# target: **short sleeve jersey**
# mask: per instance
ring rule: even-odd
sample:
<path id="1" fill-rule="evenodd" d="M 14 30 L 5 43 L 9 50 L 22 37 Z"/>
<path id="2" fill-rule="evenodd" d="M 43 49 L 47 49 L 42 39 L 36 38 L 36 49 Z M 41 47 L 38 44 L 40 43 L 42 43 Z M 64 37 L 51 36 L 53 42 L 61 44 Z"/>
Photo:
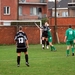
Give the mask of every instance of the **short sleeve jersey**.
<path id="1" fill-rule="evenodd" d="M 74 30 L 71 28 L 70 28 L 66 30 L 66 32 L 65 36 L 67 36 L 67 40 L 70 41 L 72 41 L 74 38 Z"/>
<path id="2" fill-rule="evenodd" d="M 44 26 L 46 25 L 42 26 L 41 28 L 43 31 L 44 33 L 44 31 L 47 32 L 48 30 L 48 26 Z"/>
<path id="3" fill-rule="evenodd" d="M 50 28 L 49 27 L 44 25 L 45 26 L 43 26 L 40 28 L 44 31 L 42 32 L 48 32 L 48 31 Z"/>
<path id="4" fill-rule="evenodd" d="M 15 40 L 17 43 L 17 48 L 25 48 L 26 46 L 27 35 L 23 32 L 17 32 L 17 34 L 15 36 Z"/>

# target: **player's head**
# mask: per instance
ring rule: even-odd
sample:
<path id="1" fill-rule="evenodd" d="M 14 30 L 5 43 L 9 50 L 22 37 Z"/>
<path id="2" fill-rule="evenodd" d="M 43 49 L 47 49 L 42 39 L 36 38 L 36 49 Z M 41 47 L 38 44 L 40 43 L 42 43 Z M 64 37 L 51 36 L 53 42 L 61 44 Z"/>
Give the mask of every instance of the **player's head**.
<path id="1" fill-rule="evenodd" d="M 49 24 L 46 25 L 49 27 Z"/>
<path id="2" fill-rule="evenodd" d="M 71 28 L 71 25 L 69 25 L 69 28 Z"/>
<path id="3" fill-rule="evenodd" d="M 47 26 L 47 24 L 49 23 L 45 22 L 45 26 Z"/>
<path id="4" fill-rule="evenodd" d="M 20 25 L 19 30 L 22 30 L 22 26 L 21 27 Z"/>

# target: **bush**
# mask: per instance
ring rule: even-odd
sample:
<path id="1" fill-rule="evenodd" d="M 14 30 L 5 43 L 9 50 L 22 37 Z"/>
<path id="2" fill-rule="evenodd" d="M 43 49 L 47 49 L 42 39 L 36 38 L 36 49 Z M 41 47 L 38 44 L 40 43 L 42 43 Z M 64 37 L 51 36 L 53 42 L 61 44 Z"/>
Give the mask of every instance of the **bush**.
<path id="1" fill-rule="evenodd" d="M 47 20 L 48 23 L 48 19 L 46 18 L 44 18 L 40 21 L 42 21 L 42 25 L 44 25 Z"/>

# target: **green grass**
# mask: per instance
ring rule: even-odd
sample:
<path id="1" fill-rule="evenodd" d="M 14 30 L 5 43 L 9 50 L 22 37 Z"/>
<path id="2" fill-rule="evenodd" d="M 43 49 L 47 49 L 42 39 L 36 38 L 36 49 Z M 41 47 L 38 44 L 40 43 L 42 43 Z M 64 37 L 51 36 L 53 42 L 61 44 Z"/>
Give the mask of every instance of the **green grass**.
<path id="1" fill-rule="evenodd" d="M 16 58 L 17 56 L 16 51 L 16 47 L 14 45 L 8 46 L 0 46 L 0 75 L 75 75 L 75 56 L 72 56 L 72 53 L 70 49 L 70 54 L 67 58 L 66 55 L 66 45 L 64 44 L 59 45 L 55 44 L 55 46 L 57 49 L 57 51 L 55 52 L 51 52 L 51 51 L 46 49 L 44 50 L 41 49 L 41 45 L 30 45 L 29 50 L 28 48 L 29 55 L 29 59 L 30 67 L 27 67 L 25 64 L 24 55 L 22 52 L 21 57 L 21 63 L 20 67 L 17 67 L 16 62 Z"/>

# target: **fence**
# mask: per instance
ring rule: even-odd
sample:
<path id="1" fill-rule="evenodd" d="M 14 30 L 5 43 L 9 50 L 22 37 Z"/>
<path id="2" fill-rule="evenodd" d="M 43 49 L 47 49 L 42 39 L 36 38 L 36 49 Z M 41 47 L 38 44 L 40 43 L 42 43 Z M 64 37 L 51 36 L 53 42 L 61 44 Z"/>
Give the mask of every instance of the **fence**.
<path id="1" fill-rule="evenodd" d="M 1 26 L 0 29 L 0 44 L 14 44 L 15 43 L 14 40 L 15 35 L 17 31 L 17 27 L 15 26 Z M 30 44 L 39 44 L 40 42 L 40 30 L 35 26 L 30 26 L 32 27 L 28 26 L 23 26 L 23 31 L 27 34 L 28 38 Z"/>
<path id="2" fill-rule="evenodd" d="M 15 44 L 14 39 L 14 37 L 17 31 L 17 27 L 15 26 L 0 26 L 0 44 Z M 40 30 L 35 26 L 23 26 L 23 31 L 27 34 L 29 42 L 29 44 L 40 44 Z M 59 39 L 59 41 L 63 43 L 64 42 L 65 32 L 68 27 L 69 26 L 64 26 L 62 25 L 57 27 L 57 31 Z M 55 32 L 54 26 L 50 26 L 50 28 L 53 30 L 51 31 L 53 38 L 53 42 L 56 43 Z M 72 25 L 73 30 L 75 27 L 75 25 Z"/>

